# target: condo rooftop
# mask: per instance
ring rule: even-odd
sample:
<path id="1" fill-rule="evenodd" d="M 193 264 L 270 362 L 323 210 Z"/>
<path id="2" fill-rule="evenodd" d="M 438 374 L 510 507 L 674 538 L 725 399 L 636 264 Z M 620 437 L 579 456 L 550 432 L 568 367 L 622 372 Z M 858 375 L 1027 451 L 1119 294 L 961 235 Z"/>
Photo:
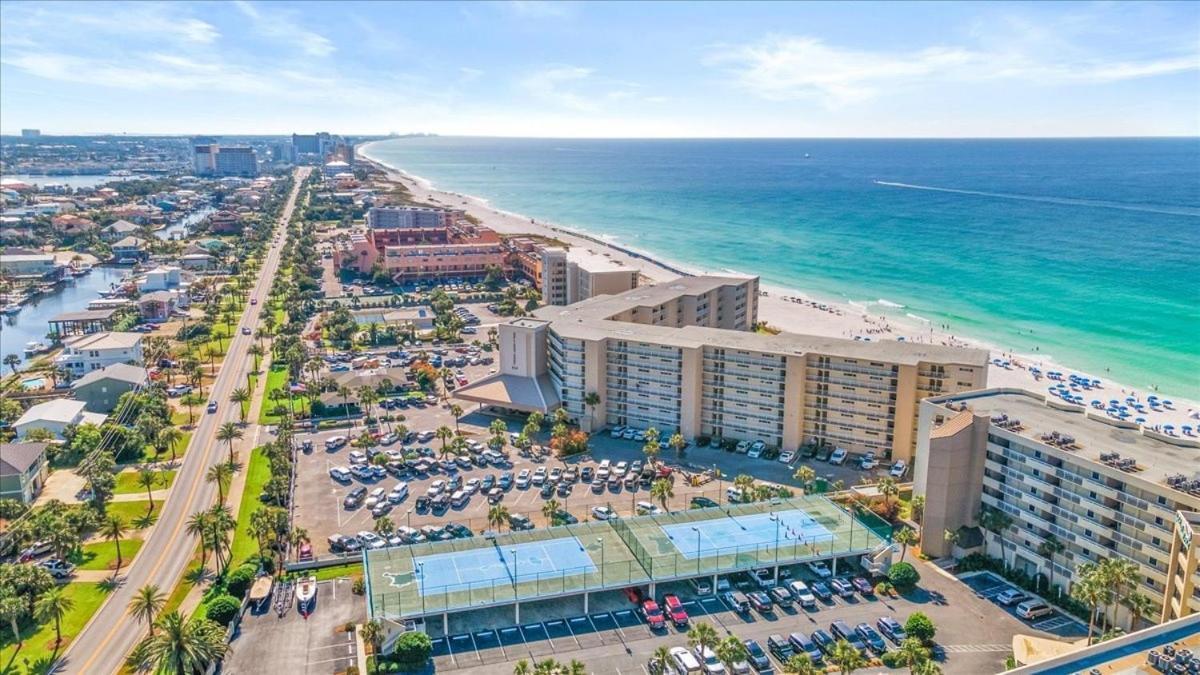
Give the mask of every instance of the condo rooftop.
<path id="1" fill-rule="evenodd" d="M 933 400 L 940 405 L 963 403 L 976 414 L 991 416 L 995 425 L 998 419 L 1007 416 L 1003 423 L 1006 430 L 1040 443 L 1048 444 L 1095 463 L 1116 466 L 1114 460 L 1133 460 L 1126 472 L 1152 482 L 1164 484 L 1168 477 L 1182 474 L 1193 480 L 1200 469 L 1200 443 L 1193 439 L 1175 438 L 1169 441 L 1154 437 L 1155 433 L 1127 423 L 1133 428 L 1116 427 L 1112 421 L 1098 419 L 1093 411 L 1069 411 L 1050 406 L 1041 394 L 1016 390 L 991 389 L 943 397 Z M 1060 442 L 1066 436 L 1071 443 Z"/>

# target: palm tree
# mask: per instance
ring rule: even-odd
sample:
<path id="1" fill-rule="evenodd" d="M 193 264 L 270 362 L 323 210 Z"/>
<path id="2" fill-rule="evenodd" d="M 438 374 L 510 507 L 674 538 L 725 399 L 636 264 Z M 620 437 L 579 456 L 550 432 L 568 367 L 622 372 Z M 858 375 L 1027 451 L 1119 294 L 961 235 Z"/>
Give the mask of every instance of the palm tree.
<path id="1" fill-rule="evenodd" d="M 449 409 L 449 410 L 455 421 L 455 431 L 457 432 L 459 429 L 459 421 L 464 413 L 463 409 L 460 405 L 456 404 L 452 404 Z"/>
<path id="2" fill-rule="evenodd" d="M 675 450 L 677 457 L 682 457 L 687 443 L 681 433 L 677 432 L 670 436 L 667 444 Z"/>
<path id="3" fill-rule="evenodd" d="M 667 505 L 669 499 L 674 497 L 672 482 L 665 478 L 660 478 L 652 482 L 650 493 L 651 498 L 659 501 L 664 511 L 668 510 Z"/>
<path id="4" fill-rule="evenodd" d="M 43 623 L 51 620 L 54 622 L 56 639 L 55 644 L 55 653 L 61 643 L 61 621 L 74 607 L 74 601 L 70 596 L 66 595 L 62 587 L 56 587 L 49 590 L 36 601 L 34 608 L 34 617 L 36 621 Z"/>
<path id="5" fill-rule="evenodd" d="M 589 410 L 589 419 L 593 425 L 594 423 L 594 411 L 596 406 L 600 404 L 601 398 L 597 392 L 592 391 L 585 394 L 583 402 Z"/>
<path id="6" fill-rule="evenodd" d="M 347 422 L 350 418 L 349 410 L 349 400 L 352 394 L 351 389 L 347 386 L 343 385 L 338 387 L 337 394 L 343 399 L 343 409 Z"/>
<path id="7" fill-rule="evenodd" d="M 186 531 L 189 535 L 196 536 L 199 540 L 201 548 L 202 558 L 200 565 L 202 570 L 205 565 L 210 542 L 211 544 L 210 527 L 210 518 L 207 511 L 202 510 L 193 513 L 189 518 L 186 524 Z"/>
<path id="8" fill-rule="evenodd" d="M 746 474 L 739 474 L 734 478 L 733 483 L 734 487 L 741 492 L 744 500 L 752 500 L 754 492 L 754 478 Z"/>
<path id="9" fill-rule="evenodd" d="M 116 569 L 114 572 L 114 577 L 118 573 L 123 563 L 120 544 L 120 539 L 127 531 L 127 527 L 120 517 L 114 514 L 109 514 L 101 526 L 100 533 L 104 538 L 114 542 L 116 555 Z"/>
<path id="10" fill-rule="evenodd" d="M 885 476 L 878 479 L 876 483 L 876 488 L 885 498 L 885 505 L 890 508 L 892 498 L 899 494 L 899 487 L 895 479 L 890 476 Z"/>
<path id="11" fill-rule="evenodd" d="M 734 672 L 734 664 L 746 660 L 748 653 L 744 644 L 738 637 L 731 635 L 720 641 L 714 650 L 716 656 L 725 666 L 727 674 Z"/>
<path id="12" fill-rule="evenodd" d="M 1135 589 L 1139 581 L 1139 570 L 1136 564 L 1124 558 L 1113 557 L 1107 559 L 1101 563 L 1102 573 L 1107 582 L 1108 587 L 1112 590 L 1112 596 L 1109 600 L 1112 612 L 1112 619 L 1108 625 L 1115 626 L 1118 609 L 1129 593 Z"/>
<path id="13" fill-rule="evenodd" d="M 441 426 L 435 431 L 435 435 L 442 443 L 441 457 L 444 458 L 448 452 L 447 441 L 454 437 L 454 431 L 446 426 Z"/>
<path id="14" fill-rule="evenodd" d="M 813 664 L 810 656 L 806 653 L 798 653 L 792 655 L 787 661 L 782 664 L 781 672 L 793 675 L 819 675 L 825 672 L 823 668 L 819 668 Z"/>
<path id="15" fill-rule="evenodd" d="M 189 418 L 189 427 L 194 423 L 194 407 L 204 401 L 198 394 L 192 394 L 190 393 L 180 398 L 181 403 L 187 407 Z M 172 458 L 174 461 L 174 449 L 172 446 Z M 169 429 L 173 427 L 165 427 Z"/>
<path id="16" fill-rule="evenodd" d="M 254 370 L 258 373 L 261 358 L 265 355 L 265 351 L 258 343 L 250 345 L 248 352 L 254 359 Z"/>
<path id="17" fill-rule="evenodd" d="M 529 662 L 525 659 L 520 659 L 514 666 L 513 671 L 513 675 L 531 675 L 531 670 Z"/>
<path id="18" fill-rule="evenodd" d="M 205 672 L 210 665 L 226 655 L 229 648 L 225 641 L 225 629 L 210 620 L 190 621 L 176 610 L 160 617 L 157 623 L 159 630 L 140 643 L 126 663 L 134 669 L 145 669 L 176 675 L 186 675 Z"/>
<path id="19" fill-rule="evenodd" d="M 229 463 L 232 464 L 236 461 L 233 449 L 233 441 L 243 438 L 243 433 L 237 425 L 231 422 L 225 422 L 218 430 L 216 437 L 219 442 L 224 442 L 228 443 L 229 455 Z"/>
<path id="20" fill-rule="evenodd" d="M 551 498 L 544 503 L 541 512 L 550 524 L 553 525 L 561 505 L 556 499 Z"/>
<path id="21" fill-rule="evenodd" d="M 24 599 L 10 595 L 6 595 L 0 598 L 0 621 L 7 621 L 13 633 L 13 639 L 18 649 L 22 646 L 23 642 L 19 627 L 20 620 L 25 616 L 27 609 L 27 605 Z"/>
<path id="22" fill-rule="evenodd" d="M 250 393 L 244 388 L 237 388 L 230 395 L 230 402 L 238 405 L 238 407 L 241 423 L 245 425 L 247 412 L 246 405 L 251 400 Z"/>
<path id="23" fill-rule="evenodd" d="M 1002 564 L 1005 570 L 1009 569 L 1006 550 L 1006 540 L 1003 533 L 1013 524 L 1014 521 L 1011 515 L 997 509 L 988 507 L 982 513 L 980 519 L 980 525 L 985 529 L 993 534 L 997 537 L 1001 550 L 1001 554 Z"/>
<path id="24" fill-rule="evenodd" d="M 229 508 L 218 503 L 208 510 L 212 545 L 218 565 L 218 574 L 223 574 L 229 562 L 228 557 L 222 557 L 222 549 L 229 553 L 230 533 L 235 529 L 237 524 Z"/>
<path id="25" fill-rule="evenodd" d="M 807 493 L 816 477 L 816 472 L 811 466 L 805 465 L 800 465 L 793 474 L 794 479 L 800 482 L 804 493 Z"/>
<path id="26" fill-rule="evenodd" d="M 207 482 L 216 484 L 218 491 L 218 504 L 225 504 L 226 492 L 231 483 L 233 475 L 233 465 L 225 462 L 220 462 L 209 467 L 205 477 Z"/>
<path id="27" fill-rule="evenodd" d="M 648 462 L 652 466 L 656 466 L 656 460 L 660 453 L 660 447 L 657 442 L 651 443 L 649 441 L 649 434 L 647 434 L 647 442 L 643 445 L 643 450 Z"/>
<path id="28" fill-rule="evenodd" d="M 371 646 L 372 652 L 378 656 L 384 635 L 382 626 L 378 620 L 371 620 L 361 625 L 360 634 L 364 642 Z M 378 659 L 375 660 L 375 670 L 378 671 Z"/>
<path id="29" fill-rule="evenodd" d="M 910 668 L 910 671 L 915 668 L 921 663 L 929 659 L 930 655 L 930 650 L 924 646 L 920 640 L 913 637 L 908 637 L 899 646 L 897 650 L 900 663 Z"/>
<path id="30" fill-rule="evenodd" d="M 15 353 L 11 353 L 4 356 L 3 363 L 11 368 L 13 374 L 17 373 L 16 367 L 21 361 L 20 357 Z"/>
<path id="31" fill-rule="evenodd" d="M 858 649 L 843 639 L 836 642 L 829 654 L 829 658 L 830 662 L 838 666 L 839 672 L 843 675 L 848 675 L 855 670 L 863 667 L 868 664 Z"/>
<path id="32" fill-rule="evenodd" d="M 1072 585 L 1070 591 L 1071 597 L 1087 606 L 1089 610 L 1087 644 L 1091 644 L 1094 633 L 1096 609 L 1106 602 L 1111 592 L 1104 584 L 1097 571 L 1097 567 L 1092 563 L 1086 563 L 1079 566 L 1076 571 L 1076 580 Z"/>
<path id="33" fill-rule="evenodd" d="M 381 516 L 375 520 L 374 527 L 375 533 L 386 540 L 392 536 L 395 532 L 395 525 L 391 518 L 387 516 Z"/>
<path id="34" fill-rule="evenodd" d="M 952 554 L 954 548 L 960 540 L 960 533 L 956 530 L 945 529 L 943 533 L 943 540 L 950 545 Z"/>
<path id="35" fill-rule="evenodd" d="M 932 660 L 926 660 L 919 663 L 911 669 L 911 675 L 942 675 L 942 671 L 939 665 Z"/>
<path id="36" fill-rule="evenodd" d="M 698 651 L 702 651 L 702 648 L 713 649 L 717 643 L 719 638 L 717 633 L 711 624 L 704 621 L 697 621 L 691 628 L 687 634 L 689 646 Z"/>
<path id="37" fill-rule="evenodd" d="M 144 622 L 148 625 L 151 636 L 154 632 L 154 618 L 164 607 L 166 600 L 166 595 L 160 591 L 158 585 L 148 584 L 140 587 L 128 604 L 128 611 L 140 623 Z"/>
<path id="38" fill-rule="evenodd" d="M 1130 611 L 1130 627 L 1131 631 L 1138 630 L 1138 625 L 1139 620 L 1151 614 L 1154 608 L 1154 602 L 1144 595 L 1138 592 L 1134 592 L 1122 599 L 1122 604 Z"/>
<path id="39" fill-rule="evenodd" d="M 378 393 L 374 388 L 368 386 L 364 386 L 359 388 L 357 395 L 359 402 L 363 409 L 366 418 L 370 419 L 372 415 L 373 405 L 379 401 L 380 397 Z"/>
<path id="40" fill-rule="evenodd" d="M 919 536 L 915 530 L 907 527 L 903 527 L 892 536 L 894 541 L 902 545 L 902 549 L 900 561 L 903 562 L 908 546 L 915 545 L 919 542 Z"/>
<path id="41" fill-rule="evenodd" d="M 1049 563 L 1049 587 L 1052 592 L 1054 588 L 1054 560 L 1056 555 L 1064 551 L 1067 546 L 1052 533 L 1047 535 L 1043 542 L 1038 546 L 1037 550 L 1038 554 L 1046 558 Z"/>
<path id="42" fill-rule="evenodd" d="M 146 490 L 149 503 L 149 508 L 152 512 L 154 505 L 152 488 L 159 479 L 158 473 L 148 466 L 141 466 L 138 470 L 137 475 L 138 483 Z"/>
<path id="43" fill-rule="evenodd" d="M 510 514 L 507 508 L 503 505 L 498 504 L 491 507 L 488 512 L 488 519 L 489 525 L 499 529 L 509 520 Z"/>
<path id="44" fill-rule="evenodd" d="M 913 521 L 919 524 L 923 523 L 922 522 L 926 499 L 925 495 L 914 495 L 911 500 L 910 505 L 910 514 Z"/>

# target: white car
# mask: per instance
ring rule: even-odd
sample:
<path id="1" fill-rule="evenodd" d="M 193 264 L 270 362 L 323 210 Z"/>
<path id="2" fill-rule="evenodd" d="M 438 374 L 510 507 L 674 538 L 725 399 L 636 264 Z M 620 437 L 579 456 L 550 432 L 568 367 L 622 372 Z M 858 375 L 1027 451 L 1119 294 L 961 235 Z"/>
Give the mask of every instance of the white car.
<path id="1" fill-rule="evenodd" d="M 591 511 L 592 516 L 594 519 L 604 521 L 612 519 L 616 517 L 615 511 L 606 506 L 594 506 Z"/>
<path id="2" fill-rule="evenodd" d="M 896 461 L 889 470 L 889 475 L 894 478 L 899 479 L 903 477 L 907 470 L 907 464 L 905 460 L 901 459 Z"/>
<path id="3" fill-rule="evenodd" d="M 661 509 L 656 505 L 647 501 L 640 501 L 636 503 L 636 511 L 638 515 L 656 515 L 661 513 Z"/>
<path id="4" fill-rule="evenodd" d="M 628 462 L 624 461 L 619 461 L 615 467 L 615 473 L 623 476 L 626 472 L 628 468 Z"/>
<path id="5" fill-rule="evenodd" d="M 842 448 L 836 448 L 831 454 L 828 460 L 830 464 L 837 465 L 841 465 L 847 460 L 848 452 Z"/>
<path id="6" fill-rule="evenodd" d="M 816 599 L 807 585 L 803 581 L 795 580 L 788 583 L 787 587 L 799 603 L 804 607 L 816 607 Z"/>
<path id="7" fill-rule="evenodd" d="M 873 452 L 867 452 L 860 461 L 860 469 L 865 470 L 872 470 L 878 466 L 878 461 Z"/>
<path id="8" fill-rule="evenodd" d="M 739 441 L 735 447 L 736 452 L 744 454 L 748 452 L 750 448 L 750 442 L 743 440 L 744 441 Z"/>
<path id="9" fill-rule="evenodd" d="M 445 490 L 446 482 L 443 480 L 436 480 L 431 483 L 427 490 L 426 495 L 432 498 L 440 495 Z"/>
<path id="10" fill-rule="evenodd" d="M 819 561 L 805 563 L 809 570 L 820 579 L 826 579 L 832 577 L 832 572 L 823 562 Z"/>
<path id="11" fill-rule="evenodd" d="M 795 459 L 796 453 L 793 451 L 789 450 L 781 453 L 779 457 L 778 456 L 778 461 L 782 463 L 789 464 Z"/>
<path id="12" fill-rule="evenodd" d="M 522 489 L 528 488 L 530 484 L 530 471 L 527 469 L 523 469 L 518 475 L 515 482 L 517 488 Z"/>
<path id="13" fill-rule="evenodd" d="M 367 459 L 366 455 L 362 452 L 358 451 L 352 451 L 348 457 L 349 461 L 353 464 L 363 464 L 367 463 Z"/>
<path id="14" fill-rule="evenodd" d="M 621 438 L 626 428 L 622 426 L 615 426 L 610 431 L 610 437 L 616 439 Z"/>
<path id="15" fill-rule="evenodd" d="M 330 468 L 329 473 L 330 477 L 341 482 L 349 482 L 352 478 L 349 468 L 339 466 Z"/>
<path id="16" fill-rule="evenodd" d="M 711 648 L 704 646 L 697 648 L 695 654 L 702 663 L 703 671 L 709 675 L 723 675 L 726 671 L 724 665 L 717 657 Z"/>
<path id="17" fill-rule="evenodd" d="M 685 648 L 681 647 L 674 647 L 669 650 L 671 659 L 674 661 L 678 672 L 686 674 L 696 673 L 701 671 L 701 664 L 693 654 Z"/>
<path id="18" fill-rule="evenodd" d="M 363 548 L 376 549 L 384 548 L 387 542 L 372 531 L 360 531 L 355 535 L 362 544 Z"/>
<path id="19" fill-rule="evenodd" d="M 634 440 L 638 430 L 634 428 L 630 427 L 625 429 L 622 434 L 622 438 L 625 440 Z M 643 437 L 644 440 L 644 434 Z"/>
<path id="20" fill-rule="evenodd" d="M 379 487 L 370 492 L 364 504 L 368 508 L 375 507 L 381 500 L 385 499 L 385 488 Z"/>
<path id="21" fill-rule="evenodd" d="M 481 482 L 481 478 L 471 478 L 465 483 L 464 489 L 467 493 L 472 495 L 477 493 L 479 489 Z"/>

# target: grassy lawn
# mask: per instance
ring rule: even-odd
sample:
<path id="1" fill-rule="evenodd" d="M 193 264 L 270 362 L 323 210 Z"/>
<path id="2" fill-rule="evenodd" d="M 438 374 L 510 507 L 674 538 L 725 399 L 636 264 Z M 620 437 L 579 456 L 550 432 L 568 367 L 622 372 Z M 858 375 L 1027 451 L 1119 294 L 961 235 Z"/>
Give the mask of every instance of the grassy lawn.
<path id="1" fill-rule="evenodd" d="M 145 493 L 145 488 L 139 480 L 138 470 L 126 470 L 117 474 L 114 494 Z M 176 470 L 169 470 L 165 471 L 155 471 L 156 479 L 151 487 L 152 490 L 159 490 L 169 488 L 173 482 L 176 474 Z"/>
<path id="2" fill-rule="evenodd" d="M 30 665 L 29 672 L 45 673 L 54 654 L 54 625 L 52 621 L 44 625 L 28 624 L 21 633 L 24 642 L 19 650 L 14 642 L 11 631 L 7 625 L 0 632 L 0 668 L 6 673 L 11 660 L 15 672 L 20 672 L 21 665 L 27 660 Z M 62 652 L 73 637 L 78 634 L 105 599 L 106 594 L 98 583 L 76 582 L 64 586 L 64 593 L 74 601 L 74 607 L 64 618 L 61 626 L 63 641 L 57 652 Z"/>
<path id="3" fill-rule="evenodd" d="M 156 520 L 162 505 L 162 500 L 154 500 L 153 512 L 148 510 L 149 502 L 145 500 L 132 501 L 110 502 L 107 506 L 107 513 L 116 515 L 123 520 L 130 529 L 141 529 L 150 525 Z"/>
<path id="4" fill-rule="evenodd" d="M 176 584 L 169 595 L 160 614 L 165 614 L 179 609 L 182 603 L 188 594 L 195 585 L 193 581 L 194 577 L 192 573 L 200 565 L 200 550 L 198 546 L 196 551 L 186 567 L 186 571 Z"/>
<path id="5" fill-rule="evenodd" d="M 269 461 L 261 448 L 256 448 L 252 453 L 251 458 L 246 468 L 247 472 L 244 489 L 237 514 L 237 526 L 231 546 L 231 557 L 234 567 L 258 552 L 258 542 L 248 532 L 251 515 L 262 506 L 259 497 L 265 484 L 271 478 Z"/>
<path id="6" fill-rule="evenodd" d="M 275 390 L 286 390 L 288 379 L 288 370 L 286 365 L 278 364 L 271 367 L 267 374 L 259 422 L 261 424 L 278 424 L 279 416 L 268 413 L 277 405 L 270 399 L 271 392 Z M 307 414 L 308 402 L 306 398 L 297 396 L 291 404 L 298 415 Z M 287 401 L 283 400 L 279 404 L 288 405 Z"/>
<path id="7" fill-rule="evenodd" d="M 116 558 L 116 547 L 114 543 L 106 540 L 85 545 L 81 547 L 81 552 L 70 560 L 81 570 L 110 570 L 115 568 Z M 122 567 L 128 566 L 143 544 L 143 540 L 136 538 L 121 539 Z"/>
<path id="8" fill-rule="evenodd" d="M 160 454 L 156 450 L 152 444 L 146 444 L 141 455 L 136 457 L 124 456 L 117 462 L 121 467 L 130 464 L 171 461 L 171 454 L 169 450 Z M 185 454 L 192 432 L 181 428 L 182 436 L 175 446 L 175 458 L 180 458 Z M 181 425 L 187 423 L 187 414 L 185 409 L 182 413 L 182 419 L 177 424 Z M 175 423 L 175 414 L 171 419 Z"/>
<path id="9" fill-rule="evenodd" d="M 361 576 L 362 570 L 362 563 L 350 563 L 341 565 L 317 569 L 312 572 L 318 581 L 322 581 L 345 577 Z"/>

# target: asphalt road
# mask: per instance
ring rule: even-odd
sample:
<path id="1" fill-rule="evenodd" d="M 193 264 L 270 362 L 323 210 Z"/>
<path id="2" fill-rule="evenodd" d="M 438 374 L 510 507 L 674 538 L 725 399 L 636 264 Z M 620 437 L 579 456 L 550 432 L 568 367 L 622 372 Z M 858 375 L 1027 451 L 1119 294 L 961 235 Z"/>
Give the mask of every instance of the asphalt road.
<path id="1" fill-rule="evenodd" d="M 185 524 L 190 515 L 215 503 L 215 487 L 203 478 L 209 466 L 227 460 L 227 448 L 216 440 L 217 431 L 223 422 L 239 420 L 234 406 L 228 402 L 232 391 L 246 381 L 247 371 L 253 364 L 247 353 L 254 337 L 241 334 L 241 327 L 256 327 L 280 263 L 282 242 L 273 240 L 252 292 L 261 302 L 247 305 L 208 398 L 219 402 L 218 412 L 203 415 L 198 423 L 171 492 L 148 539 L 116 590 L 112 592 L 85 628 L 68 647 L 54 672 L 87 674 L 116 673 L 122 668 L 125 657 L 146 633 L 127 613 L 128 602 L 140 587 L 152 583 L 168 593 L 184 572 L 196 546 L 195 538 L 185 532 Z M 284 227 L 291 217 L 300 187 L 311 169 L 299 167 L 295 174 L 295 185 L 280 218 L 280 225 Z"/>

